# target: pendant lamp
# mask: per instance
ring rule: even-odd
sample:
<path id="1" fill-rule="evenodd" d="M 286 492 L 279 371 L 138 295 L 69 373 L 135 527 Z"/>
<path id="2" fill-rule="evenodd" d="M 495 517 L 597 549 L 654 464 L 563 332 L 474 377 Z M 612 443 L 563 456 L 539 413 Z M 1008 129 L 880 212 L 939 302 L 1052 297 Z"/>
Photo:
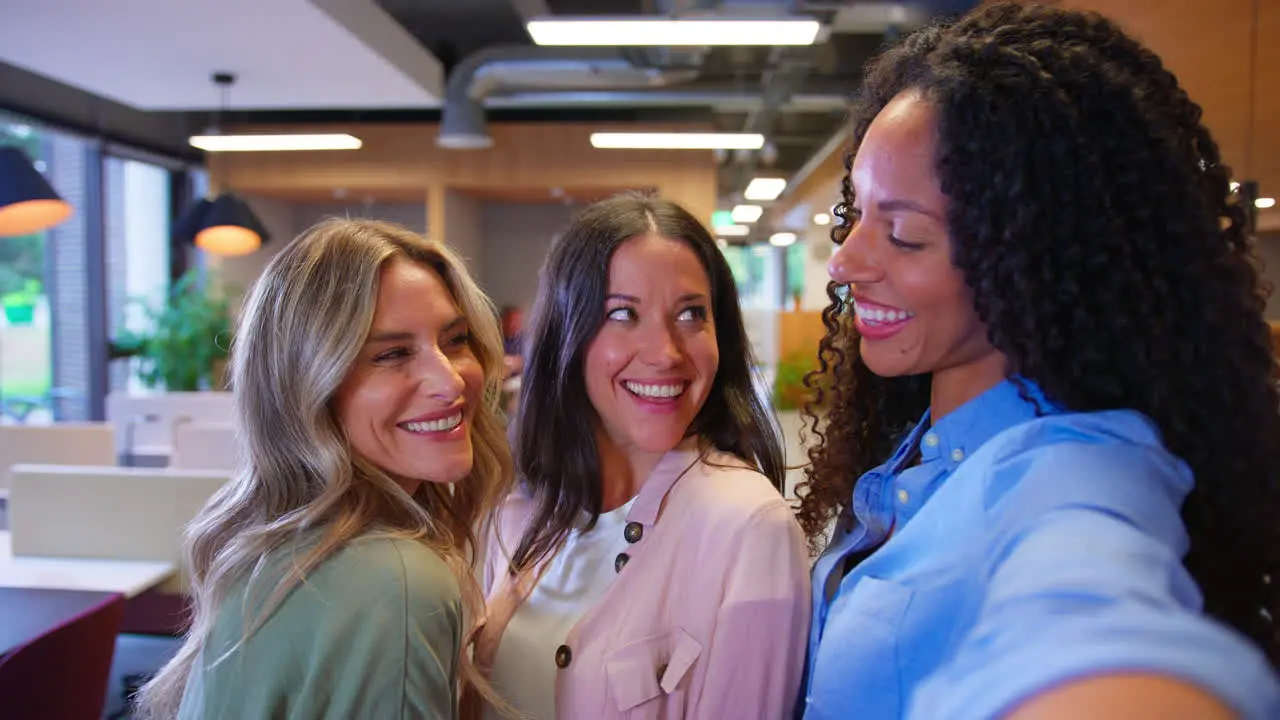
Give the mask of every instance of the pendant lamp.
<path id="1" fill-rule="evenodd" d="M 0 147 L 0 236 L 17 236 L 31 234 L 54 226 L 70 217 L 73 211 L 72 206 L 61 198 L 42 175 L 37 171 L 24 151 L 16 147 Z"/>
<path id="2" fill-rule="evenodd" d="M 189 243 L 210 253 L 223 256 L 235 256 L 251 253 L 270 240 L 265 228 L 245 201 L 232 193 L 224 193 L 211 200 L 206 198 L 200 200 L 182 216 L 174 226 L 174 236 L 183 242 Z"/>

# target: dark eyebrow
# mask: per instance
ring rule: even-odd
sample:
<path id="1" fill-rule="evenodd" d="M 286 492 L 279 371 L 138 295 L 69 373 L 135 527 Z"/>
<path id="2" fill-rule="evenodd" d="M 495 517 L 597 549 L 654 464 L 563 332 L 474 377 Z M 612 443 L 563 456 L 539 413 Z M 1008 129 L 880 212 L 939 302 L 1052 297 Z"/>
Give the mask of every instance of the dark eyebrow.
<path id="1" fill-rule="evenodd" d="M 916 202 L 904 199 L 894 199 L 881 202 L 877 204 L 878 209 L 883 212 L 907 211 L 925 215 L 939 222 L 945 223 L 944 219 L 938 216 L 935 212 Z"/>
<path id="2" fill-rule="evenodd" d="M 606 296 L 606 300 L 617 300 L 629 302 L 636 304 L 640 303 L 639 297 L 616 293 L 611 293 Z M 706 300 L 706 295 L 699 293 L 691 293 L 680 296 L 676 301 L 682 303 L 697 300 Z"/>
<path id="3" fill-rule="evenodd" d="M 366 343 L 402 342 L 412 340 L 415 336 L 413 332 L 397 331 L 379 331 L 375 330 L 369 336 Z M 446 334 L 466 325 L 468 320 L 463 316 L 459 315 L 452 320 L 442 328 L 441 334 Z"/>

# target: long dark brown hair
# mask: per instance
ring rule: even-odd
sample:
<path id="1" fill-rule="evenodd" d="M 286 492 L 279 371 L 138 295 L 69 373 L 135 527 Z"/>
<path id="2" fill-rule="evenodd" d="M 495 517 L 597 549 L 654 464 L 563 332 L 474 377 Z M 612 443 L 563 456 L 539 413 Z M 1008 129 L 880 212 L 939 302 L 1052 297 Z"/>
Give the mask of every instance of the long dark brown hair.
<path id="1" fill-rule="evenodd" d="M 650 234 L 681 241 L 693 250 L 707 274 L 720 361 L 709 395 L 688 429 L 688 436 L 702 436 L 714 447 L 752 463 L 780 490 L 785 477 L 778 424 L 753 384 L 753 360 L 730 267 L 706 228 L 678 204 L 652 197 L 626 193 L 586 207 L 554 245 L 542 269 L 540 288 L 528 323 L 524 373 L 514 435 L 517 475 L 536 501 L 536 512 L 513 554 L 511 568 L 514 573 L 547 557 L 579 522 L 582 511 L 588 511 L 593 525 L 602 510 L 601 467 L 594 431 L 599 418 L 586 392 L 583 363 L 587 346 L 603 325 L 610 260 L 625 241 Z"/>
<path id="2" fill-rule="evenodd" d="M 954 265 L 963 273 L 992 344 L 1009 359 L 1009 373 L 1036 382 L 1051 402 L 1074 411 L 1137 409 L 1157 423 L 1166 447 L 1190 465 L 1196 481 L 1181 513 L 1192 542 L 1184 563 L 1203 591 L 1206 611 L 1250 636 L 1277 661 L 1280 651 L 1273 619 L 1280 614 L 1280 401 L 1274 381 L 1275 363 L 1264 313 L 1267 288 L 1259 278 L 1240 197 L 1229 186 L 1230 175 L 1197 107 L 1156 55 L 1098 14 L 998 3 L 953 24 L 932 25 L 910 37 L 871 64 L 853 114 L 855 153 L 873 119 L 892 98 L 907 90 L 918 91 L 939 110 L 937 171 L 948 199 Z M 821 442 L 812 449 L 798 517 L 816 549 L 830 520 L 848 514 L 853 486 L 862 474 L 887 459 L 899 428 L 917 420 L 929 405 L 929 377 L 879 378 L 862 361 L 845 302 L 832 286 L 819 368 L 806 382 L 821 395 L 806 416 Z M 854 196 L 846 173 L 833 241 L 847 236 Z"/>

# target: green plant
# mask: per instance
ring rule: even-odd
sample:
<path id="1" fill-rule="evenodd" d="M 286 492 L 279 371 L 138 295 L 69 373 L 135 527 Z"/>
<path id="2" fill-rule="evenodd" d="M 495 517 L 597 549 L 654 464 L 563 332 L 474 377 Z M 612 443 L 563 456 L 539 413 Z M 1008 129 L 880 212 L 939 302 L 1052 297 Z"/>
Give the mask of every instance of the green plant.
<path id="1" fill-rule="evenodd" d="M 38 301 L 42 294 L 42 284 L 37 280 L 31 279 L 27 279 L 23 284 L 21 289 L 11 291 L 6 293 L 0 297 L 0 303 L 9 306 L 29 306 L 33 305 Z"/>
<path id="2" fill-rule="evenodd" d="M 42 285 L 38 280 L 27 279 L 20 290 L 14 290 L 0 295 L 0 303 L 6 318 L 10 325 L 19 326 L 29 325 L 33 322 L 35 307 L 42 295 Z"/>
<path id="3" fill-rule="evenodd" d="M 123 332 L 115 340 L 112 354 L 116 357 L 134 357 L 137 361 L 139 378 L 149 387 L 175 391 L 193 391 L 213 388 L 215 368 L 227 355 L 230 340 L 231 322 L 228 301 L 225 294 L 214 290 L 218 283 L 202 282 L 197 270 L 191 270 L 173 284 L 165 303 L 157 307 L 137 298 L 128 302 L 142 307 L 152 330 L 144 333 Z"/>
<path id="4" fill-rule="evenodd" d="M 816 354 L 793 353 L 777 362 L 773 386 L 773 406 L 779 410 L 798 410 L 810 397 L 811 393 L 804 385 L 804 377 L 817 366 Z"/>

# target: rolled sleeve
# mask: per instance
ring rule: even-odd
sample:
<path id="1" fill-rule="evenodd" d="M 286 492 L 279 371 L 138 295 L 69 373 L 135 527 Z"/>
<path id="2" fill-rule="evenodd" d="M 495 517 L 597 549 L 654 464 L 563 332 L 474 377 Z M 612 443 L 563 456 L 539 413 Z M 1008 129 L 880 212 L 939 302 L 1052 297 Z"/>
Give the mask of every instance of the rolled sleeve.
<path id="1" fill-rule="evenodd" d="M 1000 717 L 1035 695 L 1072 680 L 1114 672 L 1146 672 L 1170 676 L 1199 687 L 1222 700 L 1248 720 L 1280 718 L 1280 688 L 1266 659 L 1245 637 L 1201 614 L 1199 592 L 1180 560 L 1186 541 L 1178 512 L 1190 482 L 1189 471 L 1174 458 L 1150 446 L 1064 442 L 1016 454 L 994 465 L 987 497 L 989 518 L 988 585 L 978 621 L 951 659 L 916 689 L 909 712 L 911 718 L 938 720 Z"/>

